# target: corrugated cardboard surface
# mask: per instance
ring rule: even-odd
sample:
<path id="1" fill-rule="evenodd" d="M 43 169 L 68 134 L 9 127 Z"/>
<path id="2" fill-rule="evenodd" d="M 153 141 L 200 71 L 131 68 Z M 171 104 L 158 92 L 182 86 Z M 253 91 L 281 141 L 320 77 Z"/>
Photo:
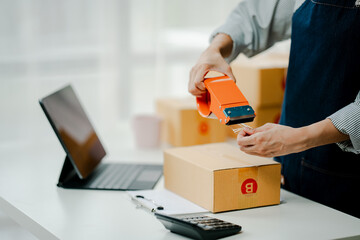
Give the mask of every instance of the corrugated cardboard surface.
<path id="1" fill-rule="evenodd" d="M 231 67 L 240 89 L 247 98 L 251 106 L 257 108 L 262 107 L 260 108 L 268 107 L 281 106 L 284 94 L 287 70 L 289 58 L 288 54 L 279 55 L 275 54 L 269 54 L 261 56 L 261 55 L 250 58 L 248 58 L 241 56 L 231 63 Z"/>
<path id="2" fill-rule="evenodd" d="M 165 150 L 164 157 L 165 159 L 164 164 L 164 168 L 165 188 L 169 189 L 183 197 L 195 203 L 203 203 L 199 206 L 201 206 L 207 209 L 211 209 L 213 205 L 213 184 L 213 175 L 211 174 L 211 170 L 204 168 L 200 166 L 193 165 L 186 161 L 180 156 L 173 155 Z"/>
<path id="3" fill-rule="evenodd" d="M 280 165 L 263 165 L 261 166 L 257 166 L 242 168 L 217 171 L 214 172 L 214 190 L 215 194 L 214 196 L 215 200 L 214 201 L 213 212 L 218 212 L 239 209 L 243 209 L 260 206 L 279 204 L 280 198 Z M 242 185 L 246 179 L 254 179 L 257 183 L 258 187 L 256 193 L 242 194 L 241 189 Z"/>
<path id="4" fill-rule="evenodd" d="M 165 187 L 170 190 L 199 205 L 213 212 L 217 212 L 261 206 L 279 204 L 280 198 L 280 164 L 270 159 L 248 155 L 242 152 L 236 147 L 226 143 L 209 144 L 189 147 L 175 148 L 166 150 L 164 154 L 164 165 Z M 251 189 L 256 185 L 258 186 L 256 192 L 246 192 Z"/>
<path id="5" fill-rule="evenodd" d="M 287 69 L 286 67 L 280 68 L 266 68 L 264 69 L 259 66 L 247 66 L 246 64 L 236 63 L 232 63 L 232 69 L 233 73 L 236 78 L 237 82 L 236 83 L 245 96 L 249 102 L 251 106 L 256 107 L 269 107 L 281 105 L 283 100 L 286 74 Z"/>
<path id="6" fill-rule="evenodd" d="M 164 122 L 162 130 L 162 137 L 163 141 L 167 142 L 174 146 L 187 146 L 217 142 L 224 142 L 226 139 L 226 127 L 222 125 L 215 119 L 210 119 L 204 118 L 197 112 L 195 98 L 167 98 L 165 99 L 159 99 L 156 104 L 158 114 L 163 118 Z"/>

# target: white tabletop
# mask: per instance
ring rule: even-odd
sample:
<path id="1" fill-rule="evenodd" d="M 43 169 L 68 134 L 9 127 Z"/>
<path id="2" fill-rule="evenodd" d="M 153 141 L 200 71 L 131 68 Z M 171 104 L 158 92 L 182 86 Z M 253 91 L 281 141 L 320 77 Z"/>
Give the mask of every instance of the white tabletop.
<path id="1" fill-rule="evenodd" d="M 150 213 L 142 209 L 137 209 L 126 193 L 118 191 L 70 190 L 56 187 L 57 182 L 64 158 L 64 153 L 54 136 L 49 132 L 49 136 L 30 144 L 25 142 L 22 144 L 18 142 L 0 146 L 1 157 L 0 166 L 0 208 L 12 218 L 40 239 L 184 239 L 181 236 L 171 233 Z M 282 190 L 283 203 L 279 205 L 215 214 L 216 217 L 241 225 L 244 230 L 238 235 L 233 236 L 229 239 L 258 239 L 330 239 L 360 235 L 360 219 L 355 218 L 296 195 Z M 115 153 L 121 161 L 162 163 L 162 152 L 158 150 L 137 150 L 129 148 L 120 149 Z M 163 188 L 163 178 L 158 184 L 156 188 Z"/>

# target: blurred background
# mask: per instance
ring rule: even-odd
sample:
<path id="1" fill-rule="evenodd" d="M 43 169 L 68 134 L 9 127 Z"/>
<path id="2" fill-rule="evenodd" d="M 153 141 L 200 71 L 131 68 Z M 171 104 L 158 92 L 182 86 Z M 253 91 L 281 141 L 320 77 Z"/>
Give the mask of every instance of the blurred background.
<path id="1" fill-rule="evenodd" d="M 79 0 L 75 1 L 67 0 L 58 1 L 52 0 L 0 0 L 0 151 L 33 144 L 44 145 L 48 142 L 58 142 L 55 137 L 48 139 L 51 129 L 38 103 L 38 99 L 68 84 L 72 84 L 99 134 L 110 149 L 132 147 L 131 143 L 127 146 L 118 146 L 112 141 L 111 134 L 116 128 L 120 133 L 129 129 L 129 121 L 135 113 L 153 113 L 155 109 L 155 98 L 170 96 L 188 96 L 187 85 L 189 72 L 201 53 L 207 46 L 210 33 L 223 22 L 239 0 L 180 0 Z M 0 239 L 32 239 L 2 214 L 0 212 Z M 33 142 L 34 136 L 42 141 Z"/>
<path id="2" fill-rule="evenodd" d="M 44 118 L 37 101 L 42 97 L 69 83 L 73 85 L 95 126 L 103 131 L 107 131 L 120 122 L 125 121 L 133 114 L 141 112 L 154 112 L 153 99 L 162 96 L 175 96 L 187 95 L 187 84 L 189 71 L 207 45 L 209 36 L 212 30 L 223 22 L 238 0 L 217 1 L 213 0 L 202 1 L 150 0 L 112 0 L 104 1 L 94 0 L 64 1 L 18 0 L 1 0 L 0 5 L 0 93 L 1 99 L 0 142 L 17 141 L 19 137 L 25 141 L 42 131 L 30 123 Z M 5 131 L 10 126 L 14 126 L 15 122 L 17 127 L 11 131 Z"/>

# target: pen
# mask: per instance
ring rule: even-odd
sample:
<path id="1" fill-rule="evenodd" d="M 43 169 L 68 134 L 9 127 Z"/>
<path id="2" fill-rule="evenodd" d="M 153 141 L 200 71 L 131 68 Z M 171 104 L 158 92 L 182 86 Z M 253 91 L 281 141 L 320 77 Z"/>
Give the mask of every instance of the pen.
<path id="1" fill-rule="evenodd" d="M 164 210 L 164 207 L 158 204 L 153 200 L 145 197 L 142 195 L 137 195 L 134 197 L 138 198 L 143 199 L 150 202 L 156 206 L 156 208 L 150 208 L 148 209 L 152 212 L 156 212 L 156 210 Z M 147 207 L 143 205 L 142 205 L 140 206 Z"/>

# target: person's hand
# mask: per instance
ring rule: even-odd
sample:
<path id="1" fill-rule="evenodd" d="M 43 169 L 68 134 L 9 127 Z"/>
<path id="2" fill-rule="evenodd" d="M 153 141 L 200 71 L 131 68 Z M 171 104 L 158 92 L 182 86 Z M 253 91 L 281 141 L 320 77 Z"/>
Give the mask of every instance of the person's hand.
<path id="1" fill-rule="evenodd" d="M 189 82 L 188 89 L 191 94 L 197 97 L 199 97 L 206 92 L 205 86 L 203 82 L 206 74 L 210 71 L 216 71 L 224 74 L 228 76 L 235 81 L 235 78 L 228 63 L 227 63 L 219 52 L 211 49 L 207 49 L 201 56 L 198 61 L 196 65 L 191 69 Z"/>
<path id="2" fill-rule="evenodd" d="M 210 71 L 216 71 L 224 74 L 228 76 L 235 81 L 235 78 L 228 63 L 225 61 L 224 57 L 229 55 L 231 53 L 232 45 L 232 40 L 228 35 L 224 34 L 218 34 L 214 39 L 209 47 L 203 52 L 198 61 L 193 67 L 190 72 L 190 77 L 188 87 L 188 91 L 193 95 L 197 97 L 201 97 L 206 91 L 204 83 L 203 83 L 205 75 Z"/>
<path id="3" fill-rule="evenodd" d="M 294 128 L 277 124 L 268 123 L 260 127 L 253 129 L 247 128 L 243 128 L 239 133 L 237 137 L 237 142 L 241 150 L 248 154 L 260 156 L 265 157 L 272 157 L 279 156 L 302 151 L 307 149 L 302 133 L 300 128 Z"/>
<path id="4" fill-rule="evenodd" d="M 324 120 L 299 128 L 294 128 L 277 124 L 268 123 L 256 129 L 243 128 L 239 133 L 237 137 L 237 142 L 241 150 L 249 154 L 265 157 L 272 157 L 285 155 L 287 154 L 300 152 L 311 148 L 333 143 L 345 141 L 350 139 L 348 135 L 342 133 L 335 127 L 330 119 L 324 119 Z"/>

